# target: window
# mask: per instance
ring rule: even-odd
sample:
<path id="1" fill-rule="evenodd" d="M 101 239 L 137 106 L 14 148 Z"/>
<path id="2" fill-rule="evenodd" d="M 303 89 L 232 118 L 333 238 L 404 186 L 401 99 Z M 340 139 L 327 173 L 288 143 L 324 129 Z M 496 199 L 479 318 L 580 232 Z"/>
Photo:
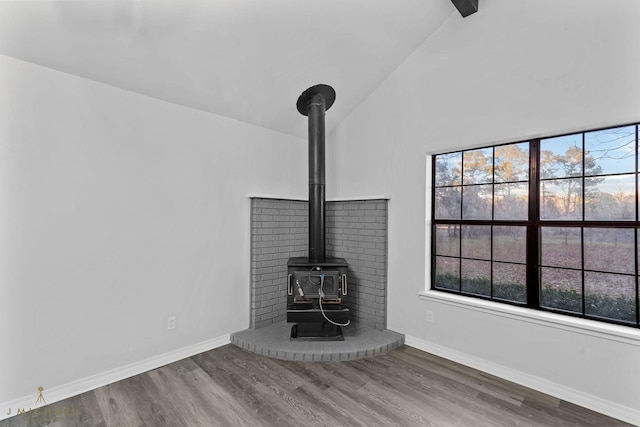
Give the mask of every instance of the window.
<path id="1" fill-rule="evenodd" d="M 640 232 L 638 186 L 638 124 L 443 154 L 433 156 L 432 230 L 431 253 L 432 289 L 624 325 L 639 327 L 639 296 Z"/>

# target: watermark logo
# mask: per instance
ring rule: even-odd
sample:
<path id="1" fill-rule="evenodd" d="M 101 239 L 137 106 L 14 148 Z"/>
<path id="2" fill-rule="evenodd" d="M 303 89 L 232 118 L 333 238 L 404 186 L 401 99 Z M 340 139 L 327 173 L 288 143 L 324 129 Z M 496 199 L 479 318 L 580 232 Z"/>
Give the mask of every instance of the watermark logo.
<path id="1" fill-rule="evenodd" d="M 42 403 L 42 404 L 46 405 L 46 402 L 42 393 L 44 390 L 45 389 L 41 386 L 39 386 L 38 389 L 38 397 L 35 403 L 36 407 L 38 404 L 38 403 Z"/>
<path id="2" fill-rule="evenodd" d="M 44 387 L 39 386 L 37 396 L 35 403 L 35 408 L 14 408 L 9 408 L 6 414 L 8 416 L 17 416 L 22 415 L 28 418 L 29 423 L 36 423 L 40 424 L 44 423 L 48 424 L 52 422 L 60 422 L 68 419 L 73 416 L 78 415 L 75 408 L 66 406 L 53 408 L 48 406 L 44 397 Z M 45 405 L 42 407 L 38 407 L 38 405 Z"/>

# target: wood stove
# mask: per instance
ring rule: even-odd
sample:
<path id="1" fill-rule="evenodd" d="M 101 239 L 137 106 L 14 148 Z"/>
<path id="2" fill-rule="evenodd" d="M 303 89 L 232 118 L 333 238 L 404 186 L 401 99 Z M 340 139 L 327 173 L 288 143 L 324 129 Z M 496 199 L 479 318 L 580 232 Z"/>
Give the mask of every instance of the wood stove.
<path id="1" fill-rule="evenodd" d="M 341 327 L 349 325 L 347 262 L 342 258 L 325 257 L 325 136 L 324 125 L 325 113 L 332 105 L 335 100 L 335 90 L 327 85 L 320 84 L 312 87 L 303 92 L 297 100 L 297 109 L 303 115 L 308 116 L 309 154 L 309 256 L 292 258 L 288 260 L 287 291 L 287 322 L 293 322 L 291 333 L 291 340 L 344 340 Z"/>

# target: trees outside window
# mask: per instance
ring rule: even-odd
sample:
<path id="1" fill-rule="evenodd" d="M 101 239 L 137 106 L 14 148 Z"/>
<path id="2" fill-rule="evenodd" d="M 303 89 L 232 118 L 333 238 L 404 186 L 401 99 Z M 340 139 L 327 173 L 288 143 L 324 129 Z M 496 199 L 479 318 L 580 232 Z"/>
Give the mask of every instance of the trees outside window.
<path id="1" fill-rule="evenodd" d="M 593 319 L 638 327 L 638 291 L 640 228 L 638 213 L 638 125 L 631 125 L 470 150 L 433 155 L 432 268 L 431 285 L 433 289 Z"/>

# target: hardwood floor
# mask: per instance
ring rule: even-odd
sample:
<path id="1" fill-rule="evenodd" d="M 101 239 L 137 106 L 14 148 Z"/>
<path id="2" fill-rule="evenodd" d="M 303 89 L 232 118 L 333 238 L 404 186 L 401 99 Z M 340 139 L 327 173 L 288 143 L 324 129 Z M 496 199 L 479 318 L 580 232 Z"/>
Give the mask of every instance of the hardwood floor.
<path id="1" fill-rule="evenodd" d="M 0 427 L 29 426 L 149 426 L 323 426 L 622 426 L 627 424 L 572 404 L 406 346 L 376 357 L 345 362 L 310 363 L 281 361 L 250 353 L 232 345 L 227 345 L 42 408 L 38 412 L 23 414 L 0 422 Z"/>

